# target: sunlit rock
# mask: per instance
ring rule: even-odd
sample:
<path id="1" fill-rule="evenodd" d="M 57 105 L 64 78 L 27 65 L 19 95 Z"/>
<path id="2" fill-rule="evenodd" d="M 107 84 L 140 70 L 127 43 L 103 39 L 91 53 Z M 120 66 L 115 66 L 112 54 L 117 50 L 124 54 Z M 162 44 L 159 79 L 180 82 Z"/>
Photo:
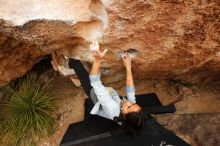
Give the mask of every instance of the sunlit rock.
<path id="1" fill-rule="evenodd" d="M 30 69 L 41 59 L 46 55 L 58 52 L 66 56 L 81 60 L 86 63 L 91 64 L 93 59 L 88 45 L 94 40 L 98 40 L 100 44 L 101 49 L 109 49 L 108 53 L 102 64 L 104 74 L 103 76 L 106 82 L 122 80 L 124 77 L 124 68 L 119 53 L 132 48 L 138 52 L 133 62 L 133 66 L 134 78 L 141 81 L 143 79 L 170 79 L 205 83 L 219 79 L 220 67 L 220 59 L 219 55 L 220 49 L 220 5 L 219 0 L 207 1 L 196 0 L 182 1 L 142 0 L 137 1 L 131 0 L 70 0 L 66 1 L 50 0 L 22 0 L 18 1 L 10 0 L 0 0 L 0 32 L 0 85 L 5 85 L 10 81 L 25 74 Z M 56 59 L 61 58 L 57 65 L 53 65 L 55 70 L 62 72 L 64 68 L 61 55 L 52 59 L 54 63 Z M 66 71 L 63 75 L 69 75 Z"/>

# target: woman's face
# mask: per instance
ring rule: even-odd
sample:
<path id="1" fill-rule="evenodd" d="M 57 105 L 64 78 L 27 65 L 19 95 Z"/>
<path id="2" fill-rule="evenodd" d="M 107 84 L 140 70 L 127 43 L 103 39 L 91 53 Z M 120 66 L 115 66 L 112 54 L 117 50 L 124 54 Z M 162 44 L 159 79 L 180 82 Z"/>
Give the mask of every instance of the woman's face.
<path id="1" fill-rule="evenodd" d="M 121 110 L 123 115 L 125 115 L 129 113 L 136 112 L 140 111 L 141 109 L 141 107 L 137 104 L 135 104 L 127 100 L 122 100 L 121 105 Z"/>

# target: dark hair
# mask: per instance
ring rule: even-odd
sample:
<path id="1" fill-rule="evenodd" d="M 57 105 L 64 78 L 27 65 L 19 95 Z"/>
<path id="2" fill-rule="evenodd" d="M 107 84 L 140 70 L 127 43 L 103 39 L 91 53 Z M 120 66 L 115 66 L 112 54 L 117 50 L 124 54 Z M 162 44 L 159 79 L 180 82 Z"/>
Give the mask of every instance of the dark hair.
<path id="1" fill-rule="evenodd" d="M 125 115 L 124 116 L 124 122 L 122 124 L 124 130 L 131 138 L 134 135 L 139 135 L 144 126 L 144 125 L 146 121 L 146 117 L 143 111 L 141 110 L 137 112 L 135 112 L 129 113 Z"/>

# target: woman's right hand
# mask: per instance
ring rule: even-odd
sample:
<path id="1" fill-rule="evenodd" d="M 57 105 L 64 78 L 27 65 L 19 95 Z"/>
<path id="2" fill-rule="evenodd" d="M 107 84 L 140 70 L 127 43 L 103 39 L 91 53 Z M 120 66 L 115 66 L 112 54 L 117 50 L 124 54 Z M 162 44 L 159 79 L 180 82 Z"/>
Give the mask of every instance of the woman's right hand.
<path id="1" fill-rule="evenodd" d="M 95 59 L 96 60 L 101 60 L 106 54 L 108 50 L 106 49 L 102 52 L 100 52 L 99 47 L 98 41 L 93 41 L 91 45 L 90 43 L 90 49 L 92 52 Z"/>
<path id="2" fill-rule="evenodd" d="M 123 58 L 124 65 L 126 68 L 127 69 L 131 69 L 131 58 L 129 54 L 130 53 L 123 53 L 122 56 L 122 60 Z"/>

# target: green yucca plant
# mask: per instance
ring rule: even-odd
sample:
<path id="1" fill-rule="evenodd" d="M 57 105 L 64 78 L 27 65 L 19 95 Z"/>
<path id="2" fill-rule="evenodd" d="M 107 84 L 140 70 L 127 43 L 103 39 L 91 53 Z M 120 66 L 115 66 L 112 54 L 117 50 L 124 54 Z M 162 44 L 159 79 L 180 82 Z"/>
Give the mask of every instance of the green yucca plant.
<path id="1" fill-rule="evenodd" d="M 37 74 L 31 73 L 24 78 L 18 81 L 18 87 L 14 88 L 10 85 L 5 88 L 10 96 L 10 100 L 4 105 L 3 112 L 4 120 L 3 124 L 4 134 L 4 138 L 6 142 L 9 141 L 14 143 L 12 144 L 17 144 L 22 143 L 29 140 L 35 136 L 39 134 L 44 134 L 50 131 L 53 126 L 54 121 L 53 112 L 55 107 L 54 96 L 51 95 L 49 91 L 51 80 L 45 83 L 38 81 Z"/>

